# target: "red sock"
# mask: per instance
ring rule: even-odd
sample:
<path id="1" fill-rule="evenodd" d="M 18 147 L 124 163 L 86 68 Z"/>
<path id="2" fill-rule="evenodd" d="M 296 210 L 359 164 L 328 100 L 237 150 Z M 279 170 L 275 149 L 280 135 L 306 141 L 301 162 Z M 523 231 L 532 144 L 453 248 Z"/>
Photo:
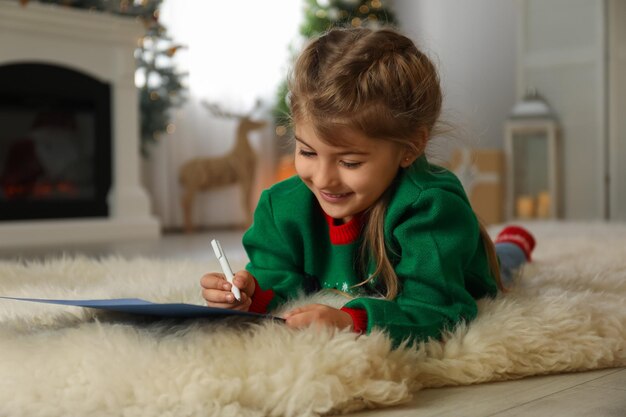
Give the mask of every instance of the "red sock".
<path id="1" fill-rule="evenodd" d="M 531 262 L 531 255 L 536 243 L 532 234 L 524 228 L 520 226 L 507 226 L 498 234 L 495 240 L 495 243 L 512 243 L 520 247 L 524 253 L 528 262 Z"/>

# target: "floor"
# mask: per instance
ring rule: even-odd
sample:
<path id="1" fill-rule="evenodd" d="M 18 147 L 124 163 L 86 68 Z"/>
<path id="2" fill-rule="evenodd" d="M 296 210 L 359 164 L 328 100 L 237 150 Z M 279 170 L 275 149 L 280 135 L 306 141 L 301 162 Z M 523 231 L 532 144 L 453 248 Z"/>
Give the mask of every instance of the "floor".
<path id="1" fill-rule="evenodd" d="M 0 248 L 0 259 L 43 259 L 64 254 L 81 254 L 98 257 L 110 255 L 121 255 L 127 258 L 140 256 L 202 260 L 214 259 L 214 254 L 210 241 L 214 239 L 218 239 L 224 251 L 230 260 L 246 259 L 246 254 L 241 244 L 241 240 L 243 232 L 238 230 L 225 229 L 208 232 L 205 231 L 188 235 L 180 233 L 165 234 L 159 239 L 153 240 L 125 241 L 105 243 L 82 244 L 68 245 L 49 247 L 45 246 L 22 248 Z"/>
<path id="2" fill-rule="evenodd" d="M 349 414 L 354 417 L 446 416 L 481 417 L 547 416 L 554 417 L 626 417 L 626 368 L 617 368 L 580 373 L 534 377 L 520 380 L 470 386 L 430 389 L 417 392 L 410 403 L 397 407 L 367 411 Z M 211 238 L 219 239 L 224 250 L 232 261 L 245 259 L 245 253 L 240 245 L 242 231 L 217 230 L 212 232 L 203 232 L 192 235 L 168 234 L 157 240 L 120 242 L 102 244 L 70 245 L 59 247 L 43 247 L 0 249 L 0 260 L 19 260 L 41 259 L 66 254 L 78 253 L 96 257 L 118 254 L 128 258 L 139 256 L 193 259 L 211 259 L 213 255 L 210 244 Z"/>
<path id="3" fill-rule="evenodd" d="M 580 373 L 533 377 L 515 381 L 510 381 L 469 386 L 429 389 L 417 392 L 411 402 L 405 405 L 384 410 L 374 410 L 350 414 L 350 417 L 401 417 L 405 416 L 420 417 L 448 416 L 461 417 L 515 417 L 522 416 L 545 417 L 626 417 L 626 369 L 622 368 Z"/>

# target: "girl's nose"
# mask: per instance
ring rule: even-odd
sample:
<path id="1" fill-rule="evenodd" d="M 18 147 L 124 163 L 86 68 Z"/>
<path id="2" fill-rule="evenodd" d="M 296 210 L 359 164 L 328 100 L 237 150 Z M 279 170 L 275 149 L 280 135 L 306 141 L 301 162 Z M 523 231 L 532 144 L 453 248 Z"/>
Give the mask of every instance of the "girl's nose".
<path id="1" fill-rule="evenodd" d="M 313 180 L 316 187 L 320 189 L 323 189 L 331 187 L 335 185 L 339 182 L 338 179 L 337 170 L 327 164 L 320 164 L 314 174 Z"/>

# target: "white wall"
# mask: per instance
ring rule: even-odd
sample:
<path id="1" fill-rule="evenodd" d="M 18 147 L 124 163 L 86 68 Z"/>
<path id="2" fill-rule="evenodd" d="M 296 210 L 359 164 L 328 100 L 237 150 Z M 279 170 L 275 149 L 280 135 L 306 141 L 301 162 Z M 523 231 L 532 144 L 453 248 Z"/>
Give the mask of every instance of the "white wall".
<path id="1" fill-rule="evenodd" d="M 606 3 L 602 0 L 523 0 L 520 10 L 519 76 L 520 88 L 534 87 L 542 94 L 556 111 L 561 127 L 561 179 L 563 215 L 568 220 L 602 219 L 606 216 L 607 192 L 605 181 L 607 165 L 605 150 L 607 131 L 607 84 Z"/>
<path id="2" fill-rule="evenodd" d="M 444 118 L 457 126 L 460 138 L 472 147 L 489 148 L 503 148 L 503 124 L 516 100 L 516 77 L 515 73 L 517 22 L 515 0 L 393 0 L 393 6 L 403 31 L 409 36 L 438 63 L 444 91 Z"/>
<path id="3" fill-rule="evenodd" d="M 609 17 L 607 23 L 609 27 L 609 123 L 609 165 L 610 185 L 609 192 L 610 198 L 609 217 L 613 220 L 626 221 L 626 119 L 624 115 L 626 111 L 626 23 L 626 3 L 622 0 L 609 0 Z"/>

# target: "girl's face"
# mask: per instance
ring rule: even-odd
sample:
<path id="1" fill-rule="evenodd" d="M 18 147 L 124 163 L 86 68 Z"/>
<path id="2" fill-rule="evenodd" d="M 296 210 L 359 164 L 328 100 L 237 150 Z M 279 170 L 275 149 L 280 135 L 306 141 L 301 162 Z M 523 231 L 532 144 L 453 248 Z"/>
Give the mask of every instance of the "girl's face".
<path id="1" fill-rule="evenodd" d="M 309 122 L 296 123 L 295 132 L 296 145 L 295 166 L 298 175 L 314 194 L 325 213 L 334 218 L 347 222 L 355 215 L 365 210 L 375 203 L 392 182 L 400 167 L 406 167 L 415 160 L 408 148 L 392 141 L 371 139 L 357 132 L 346 130 L 342 139 L 345 143 L 340 146 L 329 145 L 320 139 Z"/>

